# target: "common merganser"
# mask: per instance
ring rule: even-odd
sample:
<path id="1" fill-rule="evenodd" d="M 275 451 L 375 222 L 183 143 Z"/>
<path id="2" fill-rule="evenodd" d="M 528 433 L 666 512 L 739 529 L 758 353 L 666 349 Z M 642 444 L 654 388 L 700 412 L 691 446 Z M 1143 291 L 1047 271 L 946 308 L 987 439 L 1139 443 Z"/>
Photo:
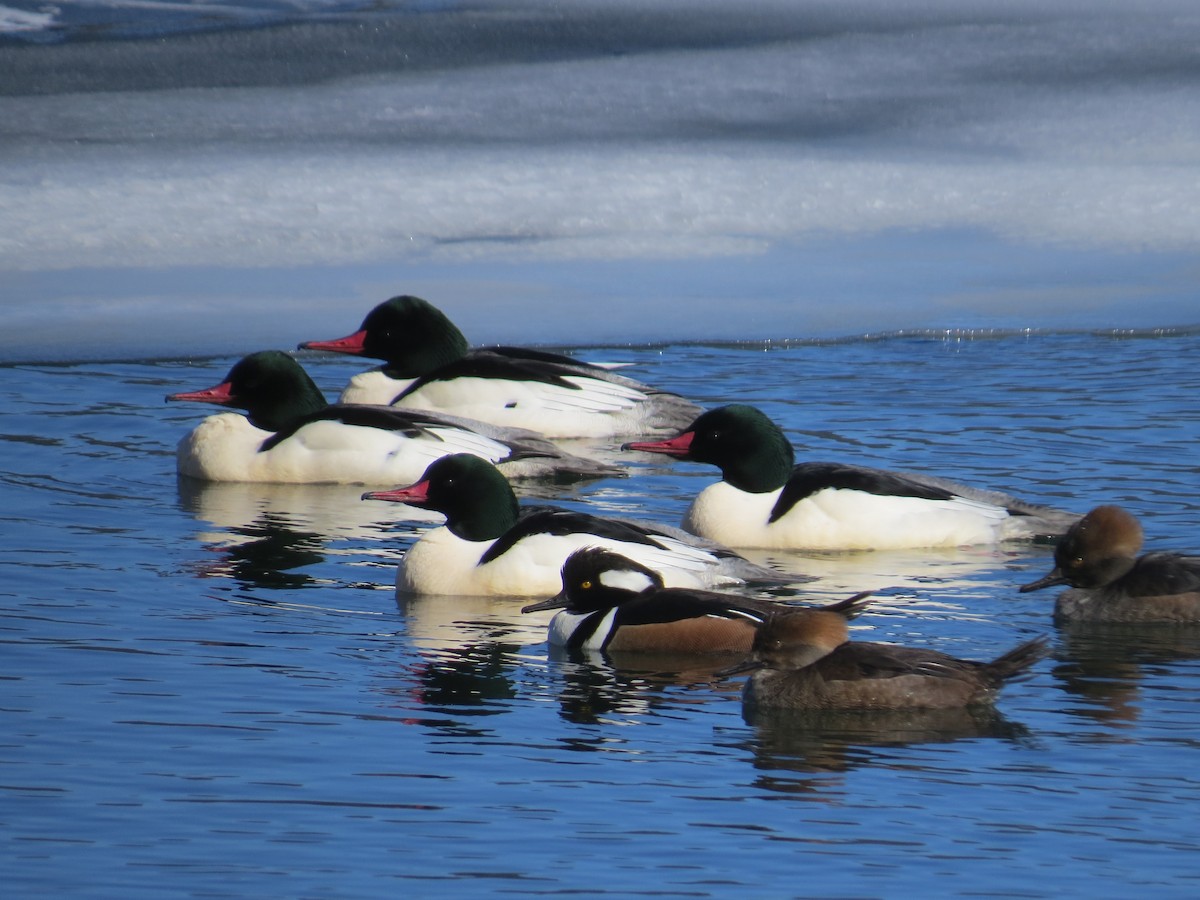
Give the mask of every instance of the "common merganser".
<path id="1" fill-rule="evenodd" d="M 396 490 L 364 492 L 363 498 L 403 503 L 445 514 L 447 524 L 424 533 L 404 555 L 397 568 L 396 590 L 413 594 L 543 596 L 554 594 L 561 588 L 561 568 L 571 552 L 586 546 L 605 546 L 658 571 L 670 586 L 707 588 L 749 582 L 787 585 L 809 580 L 757 565 L 730 551 L 674 528 L 598 516 L 551 506 L 520 507 L 508 481 L 495 467 L 477 457 L 456 453 L 433 462 L 417 483 Z"/>
<path id="2" fill-rule="evenodd" d="M 625 474 L 612 466 L 566 453 L 539 435 L 439 414 L 381 406 L 329 404 L 296 359 L 280 351 L 262 351 L 245 357 L 233 366 L 223 382 L 209 389 L 168 395 L 168 401 L 199 401 L 246 409 L 249 415 L 227 413 L 210 416 L 179 442 L 176 463 L 180 474 L 211 481 L 392 484 L 417 478 L 433 459 L 455 452 L 473 453 L 496 463 L 510 476 L 572 480 Z"/>
<path id="3" fill-rule="evenodd" d="M 1114 505 L 1103 505 L 1092 510 L 1070 529 L 1055 547 L 1055 566 L 1049 574 L 1020 588 L 1021 593 L 1058 585 L 1070 586 L 1056 600 L 1054 618 L 1063 621 L 1122 623 L 1149 622 L 1200 623 L 1200 557 L 1167 552 L 1155 552 L 1138 555 L 1143 545 L 1143 530 L 1136 518 L 1125 509 Z"/>
<path id="4" fill-rule="evenodd" d="M 667 588 L 658 572 L 609 549 L 588 547 L 572 552 L 561 570 L 562 591 L 552 598 L 524 607 L 522 613 L 559 609 L 549 624 L 548 643 L 570 650 L 669 653 L 679 654 L 749 652 L 759 624 L 785 607 L 777 602 L 727 593 L 685 588 Z M 837 605 L 847 611 L 865 606 L 865 593 Z"/>
<path id="5" fill-rule="evenodd" d="M 987 663 L 960 659 L 934 650 L 879 643 L 850 641 L 845 615 L 827 609 L 789 611 L 772 617 L 758 629 L 749 661 L 721 672 L 726 676 L 745 671 L 755 671 L 744 687 L 743 702 L 748 707 L 817 710 L 958 708 L 991 702 L 1004 682 L 1022 675 L 1049 653 L 1045 637 L 1034 638 Z"/>
<path id="6" fill-rule="evenodd" d="M 357 332 L 337 340 L 301 342 L 299 348 L 360 355 L 385 360 L 384 366 L 355 376 L 340 398 L 342 402 L 386 404 L 443 412 L 502 425 L 531 429 L 548 437 L 605 437 L 676 430 L 694 418 L 700 408 L 676 394 L 660 391 L 596 365 L 542 351 L 508 347 L 471 350 L 463 334 L 441 311 L 421 298 L 406 295 L 391 298 L 374 308 L 365 318 Z"/>
<path id="7" fill-rule="evenodd" d="M 794 450 L 780 428 L 756 407 L 734 404 L 706 411 L 676 437 L 660 441 L 627 443 L 623 448 L 671 455 L 680 459 L 717 465 L 724 479 L 702 490 L 685 514 L 684 529 L 734 547 L 821 550 L 897 549 L 920 547 L 953 547 L 1059 535 L 1077 519 L 1075 515 L 1021 501 L 1005 494 L 979 490 L 939 478 L 829 462 L 794 463 Z"/>

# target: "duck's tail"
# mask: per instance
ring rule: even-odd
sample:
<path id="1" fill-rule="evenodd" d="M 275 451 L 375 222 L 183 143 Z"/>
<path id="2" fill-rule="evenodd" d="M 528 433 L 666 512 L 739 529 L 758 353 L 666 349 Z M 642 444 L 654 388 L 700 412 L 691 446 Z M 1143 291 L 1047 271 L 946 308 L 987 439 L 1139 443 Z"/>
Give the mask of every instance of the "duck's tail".
<path id="1" fill-rule="evenodd" d="M 997 686 L 1003 683 L 1029 674 L 1029 670 L 1037 663 L 1049 655 L 1049 641 L 1044 635 L 1021 644 L 992 661 L 983 665 L 982 670 L 991 681 Z"/>

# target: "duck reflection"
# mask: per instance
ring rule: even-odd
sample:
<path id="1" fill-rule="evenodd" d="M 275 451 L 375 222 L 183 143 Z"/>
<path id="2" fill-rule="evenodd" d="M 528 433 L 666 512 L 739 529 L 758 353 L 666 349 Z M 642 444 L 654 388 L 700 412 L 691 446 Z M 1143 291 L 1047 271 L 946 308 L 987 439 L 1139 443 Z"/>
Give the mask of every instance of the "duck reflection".
<path id="1" fill-rule="evenodd" d="M 961 740 L 991 738 L 1022 742 L 1030 735 L 1024 726 L 1010 722 L 995 707 L 985 706 L 940 709 L 874 710 L 807 710 L 751 708 L 743 710 L 743 719 L 753 728 L 753 736 L 743 744 L 755 768 L 764 773 L 841 773 L 866 764 L 887 764 L 886 750 L 920 745 L 947 744 Z M 758 786 L 771 790 L 789 792 L 811 790 L 812 783 L 780 775 L 763 774 Z M 904 765 L 913 765 L 909 758 Z"/>
<path id="2" fill-rule="evenodd" d="M 306 587 L 314 583 L 313 576 L 301 570 L 324 561 L 324 540 L 320 535 L 299 531 L 269 515 L 264 515 L 259 521 L 230 531 L 225 540 L 230 542 L 217 550 L 218 560 L 202 566 L 205 577 L 229 577 L 244 587 L 288 590 Z"/>
<path id="3" fill-rule="evenodd" d="M 664 705 L 673 707 L 710 704 L 719 695 L 736 696 L 740 686 L 716 679 L 716 673 L 744 657 L 741 653 L 698 654 L 694 653 L 618 653 L 550 648 L 550 659 L 556 661 L 563 680 L 557 691 L 561 718 L 576 724 L 597 724 L 610 721 L 614 718 L 641 717 Z"/>
<path id="4" fill-rule="evenodd" d="M 415 696 L 423 708 L 453 708 L 458 714 L 493 715 L 508 711 L 506 701 L 514 700 L 519 694 L 512 673 L 517 664 L 518 645 L 486 642 L 459 647 L 454 654 L 440 653 L 427 656 L 411 670 L 416 679 Z"/>
<path id="5" fill-rule="evenodd" d="M 379 509 L 360 502 L 361 487 L 327 484 L 275 484 L 207 482 L 180 476 L 176 482 L 180 505 L 188 513 L 221 531 L 247 527 L 267 515 L 329 540 L 353 541 L 367 548 L 376 546 L 394 556 L 395 534 L 403 532 L 403 523 L 423 524 L 435 520 L 422 510 L 406 511 L 402 521 L 393 513 L 384 516 Z"/>
<path id="6" fill-rule="evenodd" d="M 407 632 L 414 646 L 423 651 L 457 653 L 468 647 L 487 641 L 525 646 L 545 642 L 547 617 L 522 615 L 521 610 L 528 598 L 430 595 L 414 595 L 396 592 L 395 597 L 398 611 L 407 624 Z"/>
<path id="7" fill-rule="evenodd" d="M 1061 689 L 1083 702 L 1070 712 L 1093 721 L 1114 724 L 1128 724 L 1139 720 L 1141 683 L 1148 667 L 1200 659 L 1200 627 L 1162 623 L 1071 623 L 1059 625 L 1060 642 L 1052 674 Z"/>
<path id="8" fill-rule="evenodd" d="M 182 477 L 176 481 L 180 508 L 209 527 L 197 533 L 197 539 L 209 545 L 213 554 L 195 567 L 201 576 L 233 578 L 243 586 L 273 589 L 293 589 L 327 584 L 329 579 L 309 571 L 334 555 L 393 560 L 397 544 L 395 527 L 364 510 L 356 488 L 337 485 L 292 485 L 213 483 Z"/>
<path id="9" fill-rule="evenodd" d="M 1054 548 L 1036 544 L 1011 546 L 978 546 L 913 550 L 847 551 L 739 551 L 754 562 L 786 571 L 803 571 L 817 580 L 805 588 L 806 594 L 833 599 L 851 593 L 888 590 L 923 596 L 922 604 L 932 607 L 945 607 L 987 593 L 992 589 L 997 573 L 1002 572 L 1016 560 L 1030 560 L 1034 566 L 1051 557 Z M 931 590 L 940 599 L 936 602 L 927 597 Z"/>

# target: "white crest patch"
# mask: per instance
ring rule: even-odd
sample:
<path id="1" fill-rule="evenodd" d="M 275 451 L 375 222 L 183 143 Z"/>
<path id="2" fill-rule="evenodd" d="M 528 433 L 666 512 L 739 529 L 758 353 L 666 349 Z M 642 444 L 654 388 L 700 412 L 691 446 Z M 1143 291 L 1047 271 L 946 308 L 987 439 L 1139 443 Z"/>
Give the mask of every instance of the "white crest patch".
<path id="1" fill-rule="evenodd" d="M 639 593 L 654 586 L 654 581 L 643 572 L 624 569 L 605 570 L 599 577 L 599 582 L 606 587 Z"/>

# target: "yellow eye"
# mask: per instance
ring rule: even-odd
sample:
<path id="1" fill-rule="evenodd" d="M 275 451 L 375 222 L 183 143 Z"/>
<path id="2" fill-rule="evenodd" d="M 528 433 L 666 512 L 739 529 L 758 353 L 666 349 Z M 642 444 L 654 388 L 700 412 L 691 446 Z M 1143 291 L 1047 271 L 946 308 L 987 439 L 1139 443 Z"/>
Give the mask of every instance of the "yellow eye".
<path id="1" fill-rule="evenodd" d="M 585 580 L 580 583 L 580 588 L 586 590 L 591 589 L 593 583 L 589 580 Z"/>

